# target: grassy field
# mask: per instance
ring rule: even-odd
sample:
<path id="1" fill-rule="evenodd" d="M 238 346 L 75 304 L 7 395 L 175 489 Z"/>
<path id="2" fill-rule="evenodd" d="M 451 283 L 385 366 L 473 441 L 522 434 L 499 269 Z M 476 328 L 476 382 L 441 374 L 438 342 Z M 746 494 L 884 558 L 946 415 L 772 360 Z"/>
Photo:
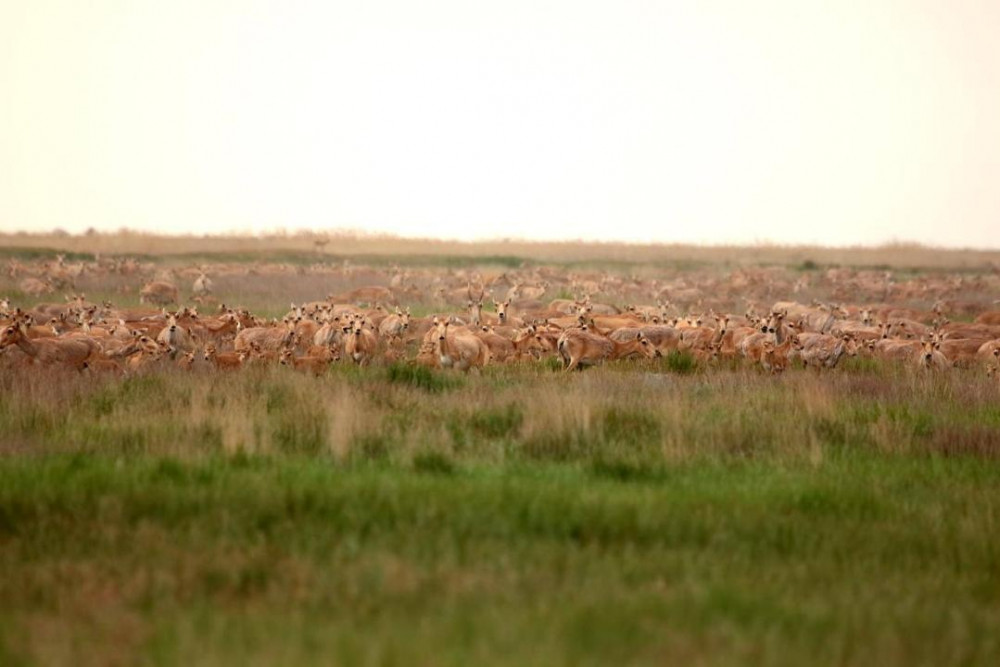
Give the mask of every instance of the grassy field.
<path id="1" fill-rule="evenodd" d="M 1000 654 L 1000 387 L 973 370 L 933 376 L 856 359 L 827 375 L 792 370 L 777 379 L 743 367 L 703 369 L 671 357 L 652 367 L 621 364 L 563 378 L 546 363 L 488 369 L 480 376 L 461 377 L 408 366 L 336 368 L 318 379 L 272 367 L 227 375 L 171 372 L 96 382 L 77 376 L 0 376 L 0 662 L 7 664 L 609 664 L 997 664 Z"/>
<path id="2" fill-rule="evenodd" d="M 964 271 L 1000 268 L 1000 249 L 944 249 L 907 243 L 867 247 L 794 246 L 766 243 L 753 246 L 704 246 L 680 244 L 653 244 L 597 243 L 568 240 L 561 242 L 536 242 L 516 240 L 469 242 L 343 234 L 285 233 L 266 236 L 167 236 L 125 231 L 116 233 L 84 235 L 52 234 L 0 234 L 0 255 L 27 257 L 51 254 L 52 249 L 90 258 L 96 254 L 143 256 L 167 261 L 243 261 L 261 259 L 299 263 L 320 260 L 349 260 L 379 264 L 467 266 L 474 263 L 513 268 L 526 261 L 592 267 L 652 265 L 662 267 L 783 265 L 788 266 L 837 266 Z M 317 247 L 316 240 L 326 243 Z"/>
<path id="3" fill-rule="evenodd" d="M 555 360 L 499 366 L 468 376 L 408 365 L 334 366 L 319 379 L 276 366 L 221 373 L 164 368 L 119 379 L 35 368 L 21 373 L 0 365 L 0 664 L 394 664 L 993 665 L 1000 661 L 1000 385 L 976 366 L 932 374 L 859 356 L 823 373 L 793 368 L 776 378 L 739 362 L 704 365 L 677 354 L 650 362 L 623 362 L 566 376 Z M 294 303 L 389 279 L 393 266 L 425 267 L 420 280 L 478 270 L 493 275 L 543 262 L 566 274 L 594 267 L 611 273 L 720 286 L 740 267 L 769 267 L 753 292 L 709 293 L 721 309 L 741 313 L 752 298 L 770 304 L 807 278 L 796 298 L 881 300 L 884 289 L 855 289 L 842 298 L 822 275 L 832 265 L 892 269 L 910 306 L 928 309 L 937 297 L 922 287 L 962 275 L 947 297 L 988 306 L 1000 253 L 901 246 L 861 249 L 758 247 L 748 249 L 498 242 L 487 244 L 339 237 L 318 250 L 314 236 L 172 238 L 121 234 L 82 236 L 0 236 L 1 294 L 24 308 L 78 292 L 125 307 L 138 304 L 138 286 L 163 271 L 185 289 L 202 261 L 210 265 L 219 301 L 280 317 Z M 21 291 L 17 264 L 51 260 L 59 249 L 72 261 L 130 255 L 145 267 L 137 274 L 86 272 L 60 293 L 30 297 Z M 418 316 L 442 307 L 431 298 L 410 303 Z M 571 296 L 568 282 L 550 296 Z"/>

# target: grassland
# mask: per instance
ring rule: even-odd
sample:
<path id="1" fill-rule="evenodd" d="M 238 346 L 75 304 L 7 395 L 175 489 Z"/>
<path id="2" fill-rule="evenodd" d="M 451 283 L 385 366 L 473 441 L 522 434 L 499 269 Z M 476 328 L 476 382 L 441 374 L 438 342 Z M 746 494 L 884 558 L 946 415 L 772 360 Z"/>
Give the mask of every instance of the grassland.
<path id="1" fill-rule="evenodd" d="M 170 372 L 107 382 L 41 374 L 3 378 L 0 412 L 0 654 L 4 663 L 507 664 L 995 664 L 1000 655 L 1000 407 L 998 386 L 973 371 L 934 376 L 858 361 L 827 376 L 794 370 L 777 379 L 744 368 L 698 369 L 672 357 L 651 368 L 625 364 L 562 378 L 544 364 L 489 369 L 481 376 L 460 377 L 401 365 L 370 369 L 337 368 L 318 379 L 271 367 L 227 375 Z"/>
<path id="2" fill-rule="evenodd" d="M 0 256 L 45 256 L 56 250 L 82 257 L 96 254 L 142 256 L 168 261 L 195 261 L 211 259 L 218 261 L 266 259 L 296 263 L 345 259 L 373 264 L 432 265 L 457 265 L 484 264 L 513 267 L 526 261 L 569 266 L 601 267 L 672 266 L 682 268 L 713 266 L 845 266 L 903 270 L 924 269 L 959 271 L 990 270 L 1000 266 L 1000 249 L 946 249 L 907 243 L 865 247 L 796 246 L 764 243 L 750 247 L 720 245 L 591 243 L 569 240 L 562 242 L 537 242 L 514 240 L 467 242 L 344 234 L 286 233 L 264 236 L 169 236 L 126 231 L 109 234 L 69 235 L 64 233 L 42 234 L 0 234 Z M 317 247 L 316 240 L 326 243 Z"/>
<path id="3" fill-rule="evenodd" d="M 18 373 L 0 365 L 0 664 L 395 664 L 995 665 L 1000 656 L 1000 387 L 977 367 L 931 373 L 857 357 L 823 373 L 793 368 L 777 378 L 738 363 L 695 364 L 689 356 L 674 355 L 651 362 L 623 362 L 566 376 L 550 361 L 495 367 L 467 376 L 408 365 L 334 366 L 319 379 L 276 366 L 221 373 L 166 368 L 121 379 L 39 369 Z M 779 299 L 798 277 L 825 266 L 892 267 L 896 275 L 991 274 L 1000 254 L 901 246 L 876 249 L 639 247 L 501 243 L 482 245 L 376 239 L 334 239 L 319 253 L 308 234 L 263 239 L 172 239 L 123 234 L 76 237 L 0 236 L 0 259 L 27 262 L 69 251 L 71 261 L 115 254 L 138 255 L 149 268 L 143 275 L 84 273 L 72 287 L 93 299 L 134 306 L 140 284 L 161 269 L 188 285 L 192 262 L 212 262 L 217 298 L 279 317 L 289 305 L 387 278 L 364 267 L 399 265 L 502 272 L 523 262 L 552 264 L 562 271 L 594 265 L 623 274 L 684 276 L 689 269 L 726 276 L 737 266 L 780 266 L 767 276 Z M 13 276 L 0 275 L 0 294 L 25 307 L 63 295 L 26 297 Z M 989 303 L 976 275 L 954 296 Z M 797 298 L 831 298 L 828 285 L 815 280 Z M 746 294 L 719 297 L 721 310 L 742 309 Z M 931 298 L 918 291 L 913 307 L 929 308 Z M 440 306 L 428 301 L 414 304 L 417 315 Z M 350 259 L 351 272 L 327 270 Z"/>

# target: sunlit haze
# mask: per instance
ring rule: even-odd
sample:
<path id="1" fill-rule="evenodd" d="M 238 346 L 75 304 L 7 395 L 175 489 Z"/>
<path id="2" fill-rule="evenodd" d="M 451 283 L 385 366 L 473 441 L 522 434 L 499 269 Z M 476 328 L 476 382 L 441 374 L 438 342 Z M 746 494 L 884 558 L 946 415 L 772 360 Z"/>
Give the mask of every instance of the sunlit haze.
<path id="1" fill-rule="evenodd" d="M 1000 247 L 1000 2 L 993 0 L 599 2 L 527 0 L 433 2 L 357 0 L 334 2 L 0 0 L 0 230 L 141 229 L 177 233 L 350 229 L 425 237 L 571 239 L 722 243 L 872 244 L 895 240 L 968 247 Z"/>

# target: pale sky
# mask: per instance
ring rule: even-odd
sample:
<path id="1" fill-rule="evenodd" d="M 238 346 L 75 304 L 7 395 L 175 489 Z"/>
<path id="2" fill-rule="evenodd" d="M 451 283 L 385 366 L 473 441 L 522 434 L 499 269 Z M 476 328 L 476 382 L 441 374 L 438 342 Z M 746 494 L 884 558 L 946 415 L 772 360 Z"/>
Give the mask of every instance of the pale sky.
<path id="1" fill-rule="evenodd" d="M 1000 0 L 712 0 L 695 2 L 546 0 L 438 1 L 0 0 L 0 230 L 130 228 L 177 233 L 349 228 L 406 235 L 466 239 L 502 237 L 720 243 L 770 241 L 783 243 L 870 244 L 896 239 L 948 246 L 1000 248 Z"/>

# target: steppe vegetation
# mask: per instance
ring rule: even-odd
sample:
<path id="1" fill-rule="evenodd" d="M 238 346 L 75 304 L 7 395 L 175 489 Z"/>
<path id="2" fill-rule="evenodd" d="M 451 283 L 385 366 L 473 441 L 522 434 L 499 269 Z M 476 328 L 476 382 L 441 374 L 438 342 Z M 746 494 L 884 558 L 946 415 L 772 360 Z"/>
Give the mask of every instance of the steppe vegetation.
<path id="1" fill-rule="evenodd" d="M 58 312 L 41 303 L 96 310 L 54 322 L 59 339 L 122 320 L 154 339 L 171 325 L 158 306 L 140 303 L 140 288 L 160 280 L 179 287 L 179 302 L 166 306 L 181 326 L 209 328 L 222 304 L 280 330 L 282 317 L 318 317 L 290 309 L 362 288 L 396 286 L 400 308 L 411 308 L 409 331 L 393 343 L 383 340 L 370 364 L 343 358 L 344 345 L 330 345 L 330 357 L 317 375 L 260 354 L 226 370 L 202 358 L 206 334 L 194 335 L 191 352 L 152 344 L 147 362 L 106 369 L 102 357 L 85 364 L 29 362 L 13 343 L 0 353 L 0 664 L 996 664 L 1000 660 L 1000 383 L 992 353 L 967 355 L 956 342 L 994 333 L 983 321 L 1000 298 L 999 253 L 945 252 L 908 246 L 857 252 L 786 248 L 740 250 L 531 244 L 459 245 L 337 238 L 317 247 L 312 236 L 264 248 L 258 240 L 159 239 L 141 248 L 135 236 L 3 237 L 0 278 L 5 327 L 22 314 Z M 624 358 L 579 373 L 564 373 L 556 351 L 541 348 L 464 373 L 420 356 L 429 316 L 468 318 L 465 297 L 487 293 L 482 316 L 501 331 L 490 297 L 546 283 L 545 301 L 640 308 L 644 325 L 690 328 L 679 320 L 704 318 L 703 329 L 723 326 L 711 316 L 772 322 L 776 303 L 803 305 L 803 320 L 826 313 L 815 329 L 848 330 L 853 353 L 804 369 L 793 349 L 778 369 L 719 344 L 712 333 L 673 346 L 654 358 Z M 948 353 L 946 367 L 919 363 L 920 338 Z M 875 349 L 885 339 L 915 350 L 896 359 Z M 219 334 L 218 354 L 236 356 L 236 333 Z M 198 304 L 202 323 L 188 326 L 180 309 Z M 600 331 L 607 322 L 591 309 L 582 324 Z M 524 312 L 512 314 L 510 326 L 522 332 Z M 29 277 L 51 288 L 28 294 Z M 192 282 L 211 277 L 211 288 L 192 290 Z M 312 341 L 290 342 L 299 358 Z"/>

